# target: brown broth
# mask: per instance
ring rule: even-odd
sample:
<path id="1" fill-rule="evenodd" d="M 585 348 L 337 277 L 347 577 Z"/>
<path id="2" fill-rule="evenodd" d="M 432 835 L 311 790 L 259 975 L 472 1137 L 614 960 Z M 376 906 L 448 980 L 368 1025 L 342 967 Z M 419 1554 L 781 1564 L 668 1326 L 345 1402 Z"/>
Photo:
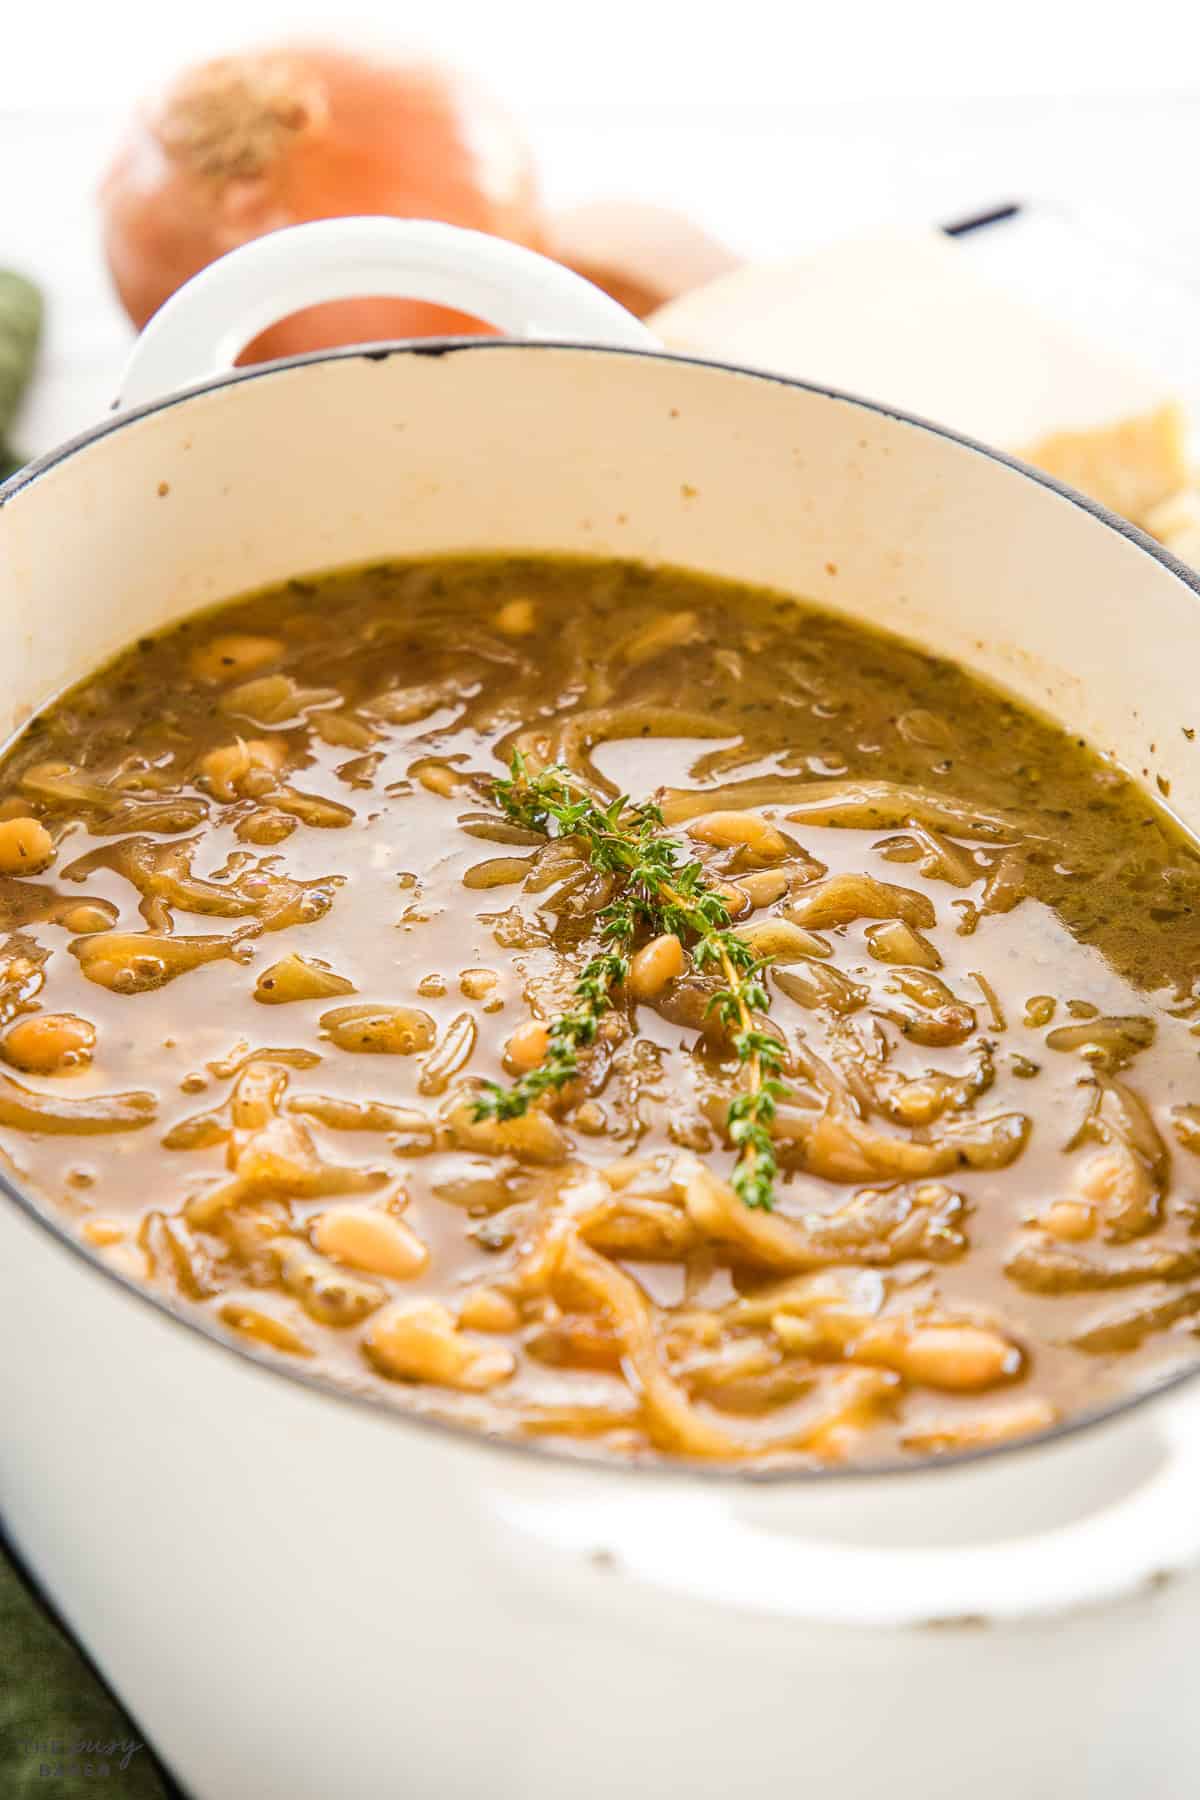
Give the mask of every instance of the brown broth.
<path id="1" fill-rule="evenodd" d="M 382 566 L 255 594 L 142 643 L 34 719 L 0 765 L 0 1021 L 0 1151 L 115 1264 L 283 1360 L 492 1431 L 632 1457 L 677 1454 L 819 1466 L 942 1452 L 1022 1434 L 1151 1384 L 1194 1358 L 1200 1291 L 1194 1146 L 1200 1144 L 1197 1044 L 1200 860 L 1192 842 L 1118 768 L 954 665 L 800 603 L 667 570 L 568 560 L 483 559 Z M 577 857 L 501 820 L 491 790 L 516 745 L 641 797 L 667 788 L 667 819 L 696 810 L 675 791 L 729 788 L 711 807 L 769 819 L 792 841 L 782 855 L 697 843 L 707 877 L 756 893 L 745 922 L 804 917 L 829 876 L 869 877 L 905 890 L 917 939 L 862 910 L 774 966 L 770 1012 L 791 1053 L 773 1248 L 729 1212 L 720 1228 L 699 1223 L 694 1160 L 724 1180 L 734 1161 L 723 1130 L 736 1064 L 702 1027 L 704 996 L 690 967 L 651 1004 L 622 997 L 580 1080 L 499 1151 L 469 1120 L 474 1082 L 507 1079 L 504 1048 L 515 1029 L 566 1004 L 608 894 Z M 30 875 L 4 846 L 24 817 L 50 832 L 53 863 Z M 286 1001 L 297 956 L 327 993 Z M 64 1037 L 29 1029 L 52 1014 L 83 1020 Z M 788 777 L 767 803 L 749 782 Z"/>

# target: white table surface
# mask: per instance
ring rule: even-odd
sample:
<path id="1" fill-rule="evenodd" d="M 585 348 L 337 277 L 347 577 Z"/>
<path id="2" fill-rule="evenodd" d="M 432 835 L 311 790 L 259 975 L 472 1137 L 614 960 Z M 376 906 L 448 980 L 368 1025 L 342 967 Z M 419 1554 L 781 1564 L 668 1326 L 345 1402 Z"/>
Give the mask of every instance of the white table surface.
<path id="1" fill-rule="evenodd" d="M 774 258 L 880 224 L 942 222 L 1011 198 L 1032 203 L 1043 237 L 980 238 L 969 250 L 1001 279 L 1032 294 L 1091 333 L 1137 356 L 1168 377 L 1200 417 L 1200 209 L 1193 204 L 1194 172 L 1200 165 L 1200 100 L 1183 95 L 904 99 L 794 104 L 777 98 L 778 82 L 768 81 L 765 101 L 585 96 L 570 104 L 531 96 L 522 108 L 552 202 L 631 195 L 685 208 L 746 256 Z M 50 309 L 46 353 L 19 439 L 34 454 L 96 421 L 111 400 L 131 335 L 109 288 L 98 246 L 94 188 L 127 106 L 59 106 L 0 109 L 0 262 L 26 268 L 46 286 Z M 1063 217 L 1083 223 L 1086 238 L 1067 245 L 1051 229 Z"/>

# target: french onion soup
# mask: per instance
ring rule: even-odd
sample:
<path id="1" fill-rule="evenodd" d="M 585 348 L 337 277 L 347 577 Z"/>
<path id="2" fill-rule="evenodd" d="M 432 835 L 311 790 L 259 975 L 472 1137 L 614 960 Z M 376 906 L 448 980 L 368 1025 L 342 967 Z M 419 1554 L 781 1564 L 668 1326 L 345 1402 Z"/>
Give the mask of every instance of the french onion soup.
<path id="1" fill-rule="evenodd" d="M 944 1454 L 1026 1436 L 1153 1384 L 1194 1358 L 1200 1318 L 1200 1023 L 1200 853 L 1130 778 L 1087 746 L 944 660 L 781 596 L 632 564 L 501 558 L 376 566 L 250 596 L 142 642 L 32 720 L 0 762 L 0 1150 L 19 1178 L 115 1267 L 268 1357 L 485 1431 L 615 1456 L 824 1467 Z"/>

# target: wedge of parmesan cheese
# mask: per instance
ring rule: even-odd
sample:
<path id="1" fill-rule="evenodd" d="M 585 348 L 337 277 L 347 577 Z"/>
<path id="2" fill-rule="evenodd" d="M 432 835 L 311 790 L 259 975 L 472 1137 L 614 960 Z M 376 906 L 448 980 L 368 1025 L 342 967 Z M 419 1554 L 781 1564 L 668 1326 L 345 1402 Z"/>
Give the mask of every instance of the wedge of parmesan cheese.
<path id="1" fill-rule="evenodd" d="M 1182 407 L 1170 400 L 1150 411 L 1087 430 L 1056 431 L 1019 450 L 1025 459 L 1134 522 L 1154 531 L 1151 518 L 1174 500 L 1188 475 L 1187 426 Z"/>
<path id="2" fill-rule="evenodd" d="M 836 243 L 787 264 L 746 266 L 668 304 L 647 321 L 669 348 L 774 370 L 910 411 L 1023 457 L 1143 525 L 1189 483 L 1184 412 L 1158 376 L 1084 338 L 987 280 L 972 267 L 960 246 L 939 232 L 899 232 Z"/>
<path id="3" fill-rule="evenodd" d="M 1151 510 L 1144 521 L 1145 528 L 1175 554 L 1182 561 L 1200 570 L 1200 487 L 1176 493 Z"/>

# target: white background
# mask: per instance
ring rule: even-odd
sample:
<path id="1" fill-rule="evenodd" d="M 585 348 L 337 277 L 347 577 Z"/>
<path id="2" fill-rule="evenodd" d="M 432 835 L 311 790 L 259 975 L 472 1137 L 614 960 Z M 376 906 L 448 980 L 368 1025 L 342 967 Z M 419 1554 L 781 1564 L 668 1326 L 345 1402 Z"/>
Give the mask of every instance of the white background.
<path id="1" fill-rule="evenodd" d="M 49 354 L 23 441 L 33 451 L 91 422 L 112 392 L 127 338 L 97 254 L 93 192 L 115 133 L 137 96 L 191 59 L 247 44 L 306 36 L 417 46 L 468 67 L 513 107 L 535 143 L 551 201 L 630 195 L 684 207 L 746 256 L 773 257 L 885 222 L 937 223 L 1013 197 L 1075 217 L 1103 214 L 1137 239 L 1139 258 L 1194 293 L 1200 346 L 1200 11 L 1191 0 L 1013 0 L 1005 6 L 943 0 L 773 0 L 601 0 L 442 0 L 434 7 L 304 0 L 0 0 L 0 261 L 26 266 L 47 284 L 52 306 Z M 1142 306 L 1119 307 L 1106 282 L 1082 276 L 1074 302 L 1081 319 L 1095 317 L 1153 362 Z"/>
<path id="2" fill-rule="evenodd" d="M 1014 0 L 986 6 L 975 0 L 616 0 L 442 0 L 426 8 L 373 0 L 64 0 L 8 0 L 0 49 L 0 106 L 93 100 L 100 88 L 119 101 L 184 58 L 235 45 L 255 36 L 334 31 L 425 43 L 486 75 L 515 102 L 525 105 L 722 105 L 802 107 L 856 99 L 1137 93 L 1154 94 L 1196 87 L 1199 28 L 1190 0 Z"/>

